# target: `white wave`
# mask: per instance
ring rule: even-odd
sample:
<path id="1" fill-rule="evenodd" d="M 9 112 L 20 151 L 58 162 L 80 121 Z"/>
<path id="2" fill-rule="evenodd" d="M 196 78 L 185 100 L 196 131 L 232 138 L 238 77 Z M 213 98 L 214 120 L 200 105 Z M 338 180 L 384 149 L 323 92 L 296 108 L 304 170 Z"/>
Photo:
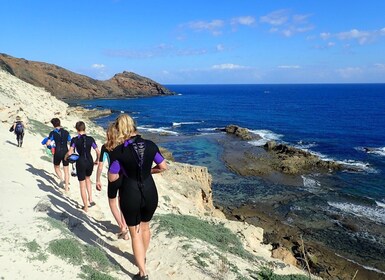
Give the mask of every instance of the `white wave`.
<path id="1" fill-rule="evenodd" d="M 197 124 L 204 122 L 203 121 L 201 122 L 173 122 L 172 125 L 173 127 L 177 127 L 182 125 L 186 125 Z"/>
<path id="2" fill-rule="evenodd" d="M 257 146 L 261 146 L 265 145 L 268 141 L 277 140 L 278 140 L 283 137 L 283 135 L 277 134 L 269 130 L 249 130 L 249 132 L 257 135 L 261 137 L 261 139 L 250 141 L 247 143 Z"/>
<path id="3" fill-rule="evenodd" d="M 298 142 L 293 146 L 296 148 L 308 151 L 308 149 L 312 148 L 317 146 L 318 145 L 314 142 L 312 143 L 302 142 L 304 141 L 300 141 Z"/>
<path id="4" fill-rule="evenodd" d="M 316 180 L 302 175 L 303 183 L 305 189 L 311 192 L 315 192 L 316 191 L 318 192 L 321 185 L 321 183 L 320 182 Z"/>
<path id="5" fill-rule="evenodd" d="M 370 173 L 378 173 L 378 172 L 375 168 L 371 167 L 369 163 L 362 162 L 358 161 L 350 160 L 345 160 L 341 161 L 335 161 L 347 167 L 351 167 L 355 169 L 364 171 Z"/>
<path id="6" fill-rule="evenodd" d="M 385 208 L 385 201 L 375 201 L 377 205 L 378 206 L 384 208 Z"/>
<path id="7" fill-rule="evenodd" d="M 337 256 L 345 259 L 348 260 L 348 261 L 358 265 L 368 270 L 374 271 L 381 274 L 385 274 L 385 272 L 375 268 L 369 266 L 363 265 L 355 261 L 343 256 L 339 254 L 335 253 L 336 256 L 337 254 Z"/>
<path id="8" fill-rule="evenodd" d="M 169 130 L 171 128 L 165 127 L 154 128 L 146 126 L 142 126 L 137 128 L 140 130 L 140 129 L 143 130 L 148 131 L 152 133 L 165 134 L 175 135 L 179 135 L 179 133 Z"/>
<path id="9" fill-rule="evenodd" d="M 357 216 L 366 218 L 373 221 L 378 222 L 385 224 L 385 208 L 379 207 L 378 206 L 374 207 L 359 205 L 350 203 L 328 202 L 329 205 L 340 210 L 351 214 Z"/>
<path id="10" fill-rule="evenodd" d="M 379 155 L 380 156 L 385 156 L 385 147 L 373 148 L 361 147 L 357 147 L 359 148 L 355 148 L 362 151 L 365 151 L 366 153 Z"/>
<path id="11" fill-rule="evenodd" d="M 223 128 L 216 127 L 218 128 L 200 128 L 196 130 L 200 131 L 219 131 Z"/>

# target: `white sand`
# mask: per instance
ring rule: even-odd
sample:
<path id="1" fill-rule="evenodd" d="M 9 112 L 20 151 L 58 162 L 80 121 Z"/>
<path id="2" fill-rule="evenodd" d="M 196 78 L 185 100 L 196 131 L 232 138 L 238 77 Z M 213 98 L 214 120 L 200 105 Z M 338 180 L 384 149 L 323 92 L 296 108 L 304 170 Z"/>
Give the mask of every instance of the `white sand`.
<path id="1" fill-rule="evenodd" d="M 75 135 L 73 127 L 76 121 L 83 117 L 69 114 L 68 105 L 58 100 L 43 89 L 32 86 L 0 70 L 0 135 L 1 155 L 0 180 L 0 279 L 80 279 L 81 265 L 71 264 L 48 251 L 49 242 L 65 238 L 73 238 L 84 244 L 100 246 L 119 268 L 115 271 L 102 271 L 118 279 L 128 279 L 138 271 L 134 264 L 130 241 L 118 240 L 116 236 L 118 229 L 110 211 L 107 200 L 105 175 L 103 191 L 98 192 L 93 188 L 95 206 L 89 209 L 89 213 L 85 214 L 78 208 L 81 202 L 77 179 L 71 176 L 69 193 L 65 195 L 59 186 L 49 157 L 40 143 L 44 136 L 41 131 L 50 127 L 50 119 L 56 116 L 60 118 L 64 127 L 70 130 L 71 135 Z M 170 162 L 170 170 L 163 174 L 154 176 L 158 186 L 160 201 L 157 214 L 172 213 L 194 215 L 210 221 L 223 223 L 237 233 L 248 250 L 261 259 L 250 262 L 225 252 L 221 252 L 212 246 L 198 240 L 175 237 L 170 238 L 163 232 L 153 235 L 147 258 L 147 263 L 150 279 L 235 279 L 240 275 L 248 276 L 246 269 L 257 271 L 260 267 L 272 263 L 276 273 L 304 273 L 295 267 L 287 265 L 270 257 L 270 247 L 261 245 L 262 230 L 241 222 L 231 222 L 221 218 L 222 215 L 200 201 L 201 193 L 197 180 L 184 176 L 185 169 L 196 171 L 194 167 Z M 20 115 L 27 125 L 23 148 L 17 148 L 14 134 L 8 131 L 16 115 Z M 90 135 L 104 132 L 85 119 Z M 29 245 L 38 244 L 40 248 L 36 252 L 32 252 Z M 229 262 L 221 261 L 218 255 L 224 255 Z M 62 225 L 62 229 L 53 226 L 52 221 Z M 208 267 L 199 264 L 198 259 L 204 260 Z M 157 223 L 153 222 L 151 228 L 156 229 Z M 238 274 L 231 271 L 238 267 Z M 95 180 L 95 171 L 91 180 Z M 213 213 L 217 218 L 212 217 Z"/>

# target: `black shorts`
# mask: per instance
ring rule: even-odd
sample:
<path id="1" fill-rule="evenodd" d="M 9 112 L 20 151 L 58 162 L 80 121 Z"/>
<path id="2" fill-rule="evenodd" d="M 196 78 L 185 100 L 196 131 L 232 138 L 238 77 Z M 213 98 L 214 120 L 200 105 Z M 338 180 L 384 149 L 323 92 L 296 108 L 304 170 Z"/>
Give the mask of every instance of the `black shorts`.
<path id="1" fill-rule="evenodd" d="M 123 175 L 120 175 L 118 179 L 113 182 L 108 182 L 108 188 L 107 192 L 108 196 L 109 199 L 113 199 L 117 197 L 117 194 L 122 184 L 122 179 Z"/>
<path id="2" fill-rule="evenodd" d="M 122 212 L 126 222 L 127 226 L 135 226 L 143 222 L 149 222 L 152 218 L 157 207 L 158 203 L 158 195 L 156 187 L 152 179 L 148 180 L 147 185 L 145 182 L 142 192 L 139 188 L 136 180 L 131 180 L 124 176 L 123 176 L 123 183 L 120 189 L 119 196 L 120 194 L 120 208 Z"/>
<path id="3" fill-rule="evenodd" d="M 53 156 L 53 164 L 57 166 L 58 164 L 59 166 L 62 161 L 63 165 L 64 166 L 68 166 L 69 164 L 69 162 L 65 160 L 64 159 L 66 152 L 55 152 L 55 154 Z"/>
<path id="4" fill-rule="evenodd" d="M 85 180 L 86 177 L 90 177 L 92 175 L 93 171 L 94 164 L 93 161 L 80 159 L 76 162 L 76 171 L 77 173 L 78 181 L 81 181 Z"/>

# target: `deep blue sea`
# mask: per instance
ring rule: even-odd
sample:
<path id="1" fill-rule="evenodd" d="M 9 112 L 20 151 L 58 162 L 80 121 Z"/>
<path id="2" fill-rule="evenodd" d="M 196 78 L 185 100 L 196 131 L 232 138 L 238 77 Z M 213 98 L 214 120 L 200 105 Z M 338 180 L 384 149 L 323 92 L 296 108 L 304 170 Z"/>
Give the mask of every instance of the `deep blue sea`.
<path id="1" fill-rule="evenodd" d="M 385 84 L 300 84 L 295 85 L 171 85 L 165 86 L 178 94 L 172 96 L 130 99 L 77 101 L 81 106 L 112 109 L 117 113 L 96 120 L 104 127 L 121 112 L 128 113 L 136 119 L 140 130 L 157 133 L 164 132 L 175 136 L 161 144 L 172 151 L 177 161 L 207 166 L 213 177 L 213 187 L 214 199 L 218 204 L 234 203 L 247 201 L 257 203 L 260 199 L 273 198 L 278 194 L 284 196 L 286 192 L 300 192 L 302 198 L 285 206 L 291 211 L 297 211 L 299 216 L 306 217 L 311 213 L 337 212 L 358 219 L 365 220 L 365 225 L 372 223 L 385 228 Z M 341 172 L 326 175 L 314 174 L 303 176 L 304 186 L 298 189 L 286 186 L 272 185 L 258 178 L 241 178 L 227 170 L 221 160 L 221 147 L 211 137 L 219 132 L 215 128 L 222 128 L 229 124 L 234 124 L 244 127 L 262 136 L 262 140 L 248 143 L 252 145 L 263 145 L 266 141 L 274 139 L 312 152 L 326 159 L 331 159 L 356 167 L 360 171 L 350 172 Z M 378 245 L 385 246 L 384 236 L 373 235 Z M 318 218 L 323 219 L 329 217 L 324 215 Z M 370 148 L 369 153 L 363 148 Z"/>

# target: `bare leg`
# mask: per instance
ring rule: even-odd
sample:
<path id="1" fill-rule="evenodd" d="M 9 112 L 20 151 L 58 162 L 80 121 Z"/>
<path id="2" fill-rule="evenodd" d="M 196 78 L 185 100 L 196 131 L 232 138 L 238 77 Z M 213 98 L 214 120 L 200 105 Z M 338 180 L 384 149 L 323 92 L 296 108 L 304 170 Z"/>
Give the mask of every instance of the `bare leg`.
<path id="1" fill-rule="evenodd" d="M 62 173 L 60 167 L 60 165 L 54 165 L 54 170 L 57 176 L 61 182 L 63 182 L 63 178 Z"/>
<path id="2" fill-rule="evenodd" d="M 81 196 L 84 206 L 83 210 L 86 212 L 88 211 L 88 204 L 86 188 L 86 180 L 81 180 L 83 181 L 79 181 L 80 191 Z"/>
<path id="3" fill-rule="evenodd" d="M 140 230 L 142 231 L 142 235 L 143 243 L 145 251 L 145 258 L 149 246 L 151 235 L 150 229 L 149 226 L 149 222 L 143 222 L 142 221 Z"/>
<path id="4" fill-rule="evenodd" d="M 88 197 L 88 199 L 89 203 L 93 202 L 92 195 L 92 189 L 90 177 L 86 177 L 85 180 L 86 186 Z"/>
<path id="5" fill-rule="evenodd" d="M 65 189 L 66 192 L 68 192 L 69 188 L 68 189 L 69 183 L 69 166 L 65 166 L 63 167 L 64 173 Z"/>
<path id="6" fill-rule="evenodd" d="M 137 267 L 138 265 L 140 275 L 143 276 L 147 275 L 146 269 L 145 266 L 145 258 L 146 252 L 145 247 L 143 243 L 142 229 L 141 227 L 142 223 L 137 226 L 131 226 L 130 225 L 129 230 L 131 237 L 132 243 L 132 247 L 136 263 Z"/>

